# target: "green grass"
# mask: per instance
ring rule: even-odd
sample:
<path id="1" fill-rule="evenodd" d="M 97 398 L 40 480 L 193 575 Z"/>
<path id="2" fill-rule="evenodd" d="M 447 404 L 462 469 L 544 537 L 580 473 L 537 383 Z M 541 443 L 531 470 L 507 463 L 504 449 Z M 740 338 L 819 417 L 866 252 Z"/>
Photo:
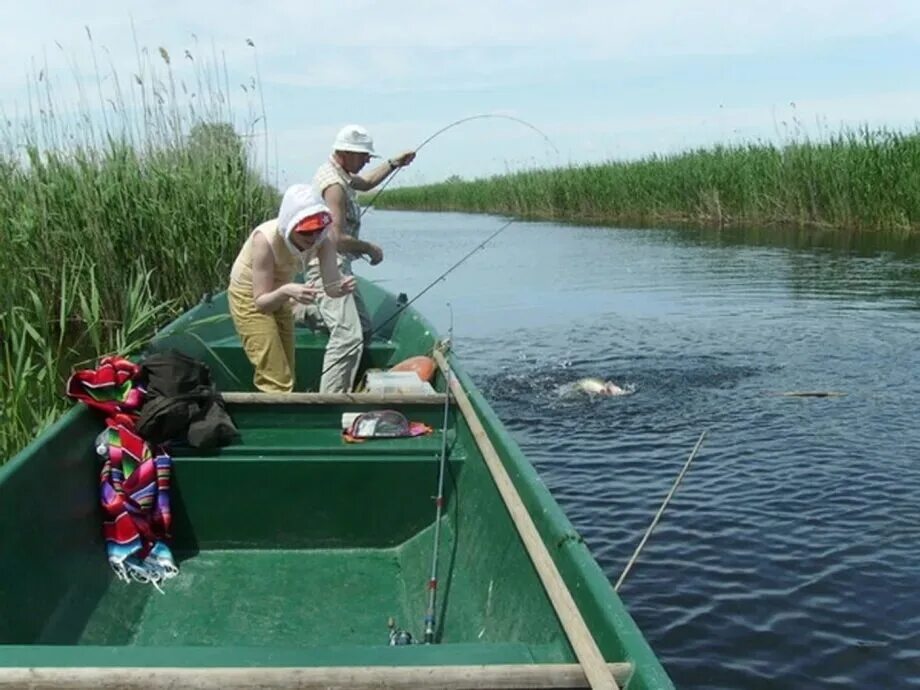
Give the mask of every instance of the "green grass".
<path id="1" fill-rule="evenodd" d="M 845 131 L 820 142 L 804 139 L 779 145 L 768 143 L 713 147 L 670 156 L 653 156 L 637 161 L 534 170 L 470 181 L 455 178 L 439 184 L 388 190 L 374 204 L 381 208 L 498 213 L 532 218 L 648 224 L 681 223 L 708 226 L 743 225 L 785 225 L 880 231 L 915 231 L 920 229 L 920 130 L 906 133 L 865 128 Z"/>
<path id="2" fill-rule="evenodd" d="M 167 52 L 161 49 L 158 57 L 149 58 L 145 50 L 127 91 L 122 90 L 116 73 L 97 78 L 100 106 L 79 87 L 75 104 L 58 102 L 43 70 L 32 80 L 28 116 L 15 121 L 5 117 L 0 144 L 0 381 L 0 465 L 73 403 L 63 397 L 64 384 L 73 367 L 91 367 L 103 353 L 135 353 L 160 325 L 200 299 L 204 293 L 224 289 L 233 259 L 251 227 L 276 213 L 279 195 L 254 172 L 250 151 L 233 127 L 228 94 L 209 68 L 196 69 L 194 90 L 175 80 Z M 103 80 L 113 85 L 104 93 Z"/>

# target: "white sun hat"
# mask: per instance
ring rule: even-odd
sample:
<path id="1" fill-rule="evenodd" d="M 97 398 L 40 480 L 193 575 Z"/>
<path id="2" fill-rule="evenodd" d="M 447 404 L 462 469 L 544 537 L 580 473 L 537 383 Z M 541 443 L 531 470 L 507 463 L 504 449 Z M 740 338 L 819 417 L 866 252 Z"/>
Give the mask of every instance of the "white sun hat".
<path id="1" fill-rule="evenodd" d="M 372 157 L 379 157 L 374 151 L 373 140 L 366 128 L 359 125 L 352 124 L 344 126 L 337 134 L 333 147 L 333 151 L 343 151 L 363 153 L 369 154 Z"/>
<path id="2" fill-rule="evenodd" d="M 283 196 L 278 216 L 278 226 L 283 236 L 288 239 L 298 224 L 308 218 L 315 217 L 318 222 L 310 229 L 321 230 L 325 233 L 325 228 L 332 220 L 329 208 L 315 194 L 310 184 L 296 184 L 287 188 Z"/>

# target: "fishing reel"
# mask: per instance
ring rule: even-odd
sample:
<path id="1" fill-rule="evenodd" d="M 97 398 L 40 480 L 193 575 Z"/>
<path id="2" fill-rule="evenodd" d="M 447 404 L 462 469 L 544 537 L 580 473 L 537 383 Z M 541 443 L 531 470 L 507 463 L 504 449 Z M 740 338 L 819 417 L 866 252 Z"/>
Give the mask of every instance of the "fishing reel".
<path id="1" fill-rule="evenodd" d="M 396 620 L 392 617 L 388 617 L 389 639 L 389 646 L 405 646 L 415 644 L 417 644 L 409 631 L 401 629 L 396 626 Z"/>
<path id="2" fill-rule="evenodd" d="M 452 344 L 451 338 L 449 335 L 437 341 L 434 347 L 435 350 L 440 352 L 445 355 L 451 350 Z"/>

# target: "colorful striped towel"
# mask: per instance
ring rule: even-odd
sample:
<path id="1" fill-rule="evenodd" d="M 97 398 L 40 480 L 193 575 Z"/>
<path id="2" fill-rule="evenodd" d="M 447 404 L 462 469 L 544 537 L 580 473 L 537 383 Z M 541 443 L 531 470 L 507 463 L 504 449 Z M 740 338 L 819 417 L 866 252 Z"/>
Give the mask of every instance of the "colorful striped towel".
<path id="1" fill-rule="evenodd" d="M 140 373 L 140 366 L 120 357 L 101 358 L 98 369 L 76 371 L 67 382 L 67 395 L 103 413 L 107 428 L 96 438 L 96 452 L 104 460 L 100 475 L 100 500 L 106 515 L 103 528 L 109 562 L 118 577 L 127 582 L 131 580 L 153 584 L 160 591 L 159 583 L 176 575 L 178 570 L 167 543 L 171 521 L 169 497 L 171 457 L 160 449 L 156 452 L 136 433 L 135 424 L 145 393 L 135 382 Z"/>
<path id="2" fill-rule="evenodd" d="M 97 440 L 97 452 L 103 448 L 105 461 L 100 476 L 100 498 L 107 517 L 103 525 L 108 560 L 117 576 L 126 582 L 132 579 L 141 582 L 149 582 L 159 589 L 159 583 L 179 573 L 171 552 L 165 541 L 169 536 L 171 521 L 169 494 L 171 459 L 169 455 L 162 452 L 154 454 L 147 443 L 131 430 L 120 425 L 105 430 Z"/>

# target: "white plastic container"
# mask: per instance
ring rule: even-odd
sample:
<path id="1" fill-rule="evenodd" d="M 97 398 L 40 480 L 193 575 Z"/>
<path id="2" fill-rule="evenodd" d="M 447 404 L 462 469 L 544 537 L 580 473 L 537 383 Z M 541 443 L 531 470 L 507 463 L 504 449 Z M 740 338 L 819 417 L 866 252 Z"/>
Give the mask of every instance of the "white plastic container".
<path id="1" fill-rule="evenodd" d="M 421 380 L 415 372 L 409 371 L 405 372 L 367 372 L 366 377 L 366 391 L 371 393 L 384 394 L 414 394 L 423 395 L 436 393 L 430 383 Z"/>
<path id="2" fill-rule="evenodd" d="M 343 431 L 349 429 L 352 425 L 354 421 L 362 412 L 343 412 L 341 419 L 341 426 Z"/>

